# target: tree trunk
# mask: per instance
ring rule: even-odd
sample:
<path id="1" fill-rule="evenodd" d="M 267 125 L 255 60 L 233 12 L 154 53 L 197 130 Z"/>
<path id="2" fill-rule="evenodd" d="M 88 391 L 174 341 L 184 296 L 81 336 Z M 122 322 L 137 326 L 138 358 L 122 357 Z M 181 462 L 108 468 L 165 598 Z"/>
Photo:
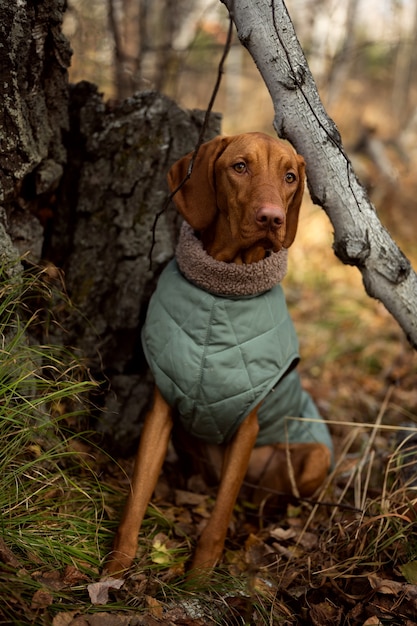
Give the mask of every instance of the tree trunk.
<path id="1" fill-rule="evenodd" d="M 65 272 L 65 285 L 73 307 L 63 312 L 60 328 L 49 328 L 48 340 L 78 349 L 92 372 L 101 380 L 105 377 L 103 409 L 97 424 L 115 453 L 130 452 L 140 432 L 141 410 L 149 400 L 152 385 L 140 346 L 140 327 L 149 297 L 162 266 L 173 253 L 178 217 L 171 206 L 158 221 L 152 271 L 148 259 L 152 236 L 151 229 L 155 216 L 164 206 L 168 193 L 165 174 L 172 163 L 195 147 L 203 119 L 202 112 L 184 111 L 169 99 L 153 92 L 138 94 L 112 108 L 105 105 L 95 86 L 84 82 L 69 89 L 67 71 L 71 49 L 60 31 L 64 7 L 63 0 L 29 0 L 19 3 L 0 0 L 2 105 L 0 116 L 2 147 L 0 154 L 0 263 L 8 265 L 23 255 L 31 263 L 52 261 Z M 206 140 L 219 133 L 220 117 L 212 114 Z"/>
<path id="2" fill-rule="evenodd" d="M 309 190 L 313 201 L 324 208 L 335 230 L 334 251 L 343 263 L 357 266 L 361 272 L 367 294 L 381 301 L 400 325 L 413 347 L 417 349 L 417 277 L 410 264 L 381 224 L 343 149 L 339 133 L 334 123 L 328 116 L 320 100 L 314 81 L 282 0 L 273 0 L 272 4 L 263 0 L 254 0 L 250 2 L 235 2 L 231 0 L 222 0 L 232 15 L 241 43 L 246 47 L 253 58 L 270 92 L 275 108 L 274 126 L 280 136 L 289 140 L 306 159 Z"/>
<path id="3" fill-rule="evenodd" d="M 28 253 L 30 260 L 38 262 L 41 256 L 43 241 L 43 228 L 42 223 L 49 211 L 49 202 L 59 182 L 66 160 L 66 153 L 62 139 L 63 133 L 68 127 L 68 81 L 67 74 L 71 53 L 69 45 L 61 32 L 64 3 L 60 0 L 28 1 L 19 3 L 0 0 L 0 22 L 2 47 L 0 69 L 2 100 L 0 111 L 0 134 L 1 140 L 0 169 L 0 255 L 5 259 Z"/>
<path id="4" fill-rule="evenodd" d="M 177 236 L 178 214 L 171 204 L 158 221 L 151 270 L 149 264 L 154 217 L 164 206 L 169 193 L 165 175 L 174 161 L 195 148 L 203 118 L 203 112 L 184 111 L 168 98 L 154 92 L 139 93 L 108 111 L 94 85 L 84 82 L 72 87 L 70 95 L 70 131 L 66 139 L 68 162 L 59 191 L 59 207 L 44 254 L 65 272 L 65 283 L 74 308 L 62 324 L 65 330 L 58 340 L 77 347 L 87 359 L 90 369 L 99 377 L 105 376 L 110 387 L 104 394 L 104 404 L 97 427 L 110 443 L 113 453 L 130 451 L 139 433 L 140 417 L 150 398 L 151 382 L 140 342 L 140 331 L 148 301 L 162 267 L 173 255 Z M 207 134 L 208 139 L 219 133 L 220 117 L 212 114 Z"/>
<path id="5" fill-rule="evenodd" d="M 124 0 L 116 5 L 115 0 L 107 0 L 109 29 L 113 36 L 114 50 L 113 56 L 114 62 L 114 83 L 116 91 L 116 97 L 121 100 L 129 97 L 139 88 L 141 80 L 141 66 L 143 51 L 143 46 L 141 26 L 141 17 L 143 13 L 144 2 L 136 0 Z"/>
<path id="6" fill-rule="evenodd" d="M 355 34 L 357 30 L 357 23 L 359 0 L 347 0 L 346 20 L 342 44 L 340 50 L 334 58 L 329 70 L 329 77 L 327 87 L 327 102 L 328 106 L 337 101 L 344 85 L 348 79 L 355 55 L 357 43 L 355 39 Z"/>
<path id="7" fill-rule="evenodd" d="M 395 70 L 392 100 L 393 115 L 398 118 L 399 131 L 405 126 L 411 115 L 410 107 L 412 90 L 415 84 L 416 68 L 417 65 L 415 52 L 417 43 L 417 5 L 415 5 L 413 18 L 409 36 L 408 38 L 398 36 L 396 65 Z M 405 7 L 400 5 L 396 10 L 400 12 Z"/>

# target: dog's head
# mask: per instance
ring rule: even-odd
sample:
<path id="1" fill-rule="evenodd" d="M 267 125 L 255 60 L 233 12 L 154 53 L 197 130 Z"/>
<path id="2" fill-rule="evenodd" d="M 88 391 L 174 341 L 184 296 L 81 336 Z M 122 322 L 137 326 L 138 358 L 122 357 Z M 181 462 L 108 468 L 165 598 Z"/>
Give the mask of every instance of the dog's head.
<path id="1" fill-rule="evenodd" d="M 244 263 L 256 262 L 264 258 L 267 250 L 277 251 L 292 245 L 297 229 L 298 217 L 304 189 L 305 160 L 287 143 L 261 133 L 247 133 L 234 136 L 219 136 L 201 146 L 191 172 L 191 176 L 175 195 L 173 199 L 178 210 L 185 219 L 199 234 L 206 251 L 217 260 L 229 262 Z M 167 175 L 171 191 L 175 190 L 186 176 L 192 155 L 192 152 L 174 164 Z"/>

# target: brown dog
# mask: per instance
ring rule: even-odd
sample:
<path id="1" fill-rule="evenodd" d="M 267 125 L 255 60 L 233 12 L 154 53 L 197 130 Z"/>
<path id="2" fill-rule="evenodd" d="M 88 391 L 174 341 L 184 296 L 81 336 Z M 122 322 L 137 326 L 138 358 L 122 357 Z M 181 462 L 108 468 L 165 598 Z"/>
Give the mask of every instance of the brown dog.
<path id="1" fill-rule="evenodd" d="M 143 336 L 144 349 L 156 380 L 153 406 L 146 418 L 135 463 L 131 489 L 106 570 L 112 576 L 129 568 L 136 553 L 139 529 L 163 464 L 174 420 L 178 418 L 189 439 L 212 465 L 220 480 L 216 502 L 211 516 L 200 537 L 194 556 L 193 569 L 214 567 L 221 556 L 233 508 L 245 476 L 262 487 L 287 494 L 310 495 L 321 485 L 330 467 L 332 441 L 309 396 L 302 391 L 294 368 L 298 360 L 297 348 L 292 345 L 293 330 L 287 314 L 279 282 L 285 273 L 286 250 L 294 240 L 304 188 L 304 161 L 289 144 L 260 133 L 249 133 L 230 137 L 218 137 L 201 146 L 189 180 L 175 195 L 174 202 L 189 226 L 184 225 L 175 261 L 164 270 L 151 303 Z M 168 176 L 170 188 L 175 190 L 186 175 L 191 155 L 187 155 L 172 166 Z M 187 347 L 195 330 L 186 328 L 187 319 L 197 324 L 202 347 L 195 343 Z M 266 341 L 257 348 L 255 325 L 264 315 L 268 318 L 259 334 Z M 244 339 L 236 345 L 229 337 L 244 333 Z M 202 323 L 207 311 L 210 327 L 209 332 Z M 309 420 L 285 421 L 289 415 Z M 223 396 L 230 396 L 232 404 L 223 404 Z M 226 354 L 233 357 L 221 370 Z M 255 356 L 246 348 L 255 345 Z M 275 301 L 280 312 L 275 320 Z M 185 337 L 187 346 L 177 343 Z M 259 308 L 251 313 L 252 302 Z M 270 409 L 280 408 L 270 417 Z M 228 318 L 224 323 L 219 311 Z M 262 498 L 258 490 L 255 500 Z"/>

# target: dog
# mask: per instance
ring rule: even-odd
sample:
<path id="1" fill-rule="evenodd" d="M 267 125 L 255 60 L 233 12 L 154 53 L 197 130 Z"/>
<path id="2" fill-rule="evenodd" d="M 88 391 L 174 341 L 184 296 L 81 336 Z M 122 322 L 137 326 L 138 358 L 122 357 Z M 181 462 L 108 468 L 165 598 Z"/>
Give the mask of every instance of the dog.
<path id="1" fill-rule="evenodd" d="M 220 480 L 213 511 L 198 541 L 191 568 L 194 572 L 212 569 L 221 558 L 232 512 L 244 479 L 256 485 L 253 501 L 260 502 L 265 490 L 308 497 L 325 481 L 331 465 L 332 445 L 328 429 L 309 395 L 302 389 L 296 368 L 299 359 L 296 334 L 289 317 L 280 283 L 286 272 L 287 250 L 294 241 L 303 194 L 305 163 L 290 144 L 262 133 L 255 132 L 231 136 L 219 136 L 201 145 L 189 178 L 172 199 L 184 219 L 174 260 L 163 270 L 150 303 L 142 337 L 144 352 L 155 378 L 153 405 L 145 420 L 134 467 L 131 488 L 105 571 L 112 578 L 131 567 L 137 548 L 139 530 L 165 458 L 174 422 L 179 423 L 186 445 L 198 455 Z M 169 188 L 174 191 L 186 177 L 192 155 L 188 154 L 174 164 L 168 174 Z"/>

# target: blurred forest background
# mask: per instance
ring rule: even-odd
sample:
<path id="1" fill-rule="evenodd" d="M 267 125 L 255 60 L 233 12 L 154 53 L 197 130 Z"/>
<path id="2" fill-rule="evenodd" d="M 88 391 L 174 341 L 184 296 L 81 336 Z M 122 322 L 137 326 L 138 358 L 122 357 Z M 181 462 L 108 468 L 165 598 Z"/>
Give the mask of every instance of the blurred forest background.
<path id="1" fill-rule="evenodd" d="M 327 110 L 341 132 L 345 148 L 381 219 L 415 267 L 417 260 L 417 178 L 415 174 L 417 162 L 417 4 L 412 0 L 287 0 L 287 6 Z M 396 387 L 387 411 L 388 422 L 416 417 L 415 356 L 397 325 L 382 305 L 365 296 L 358 270 L 341 265 L 332 252 L 332 228 L 325 214 L 306 198 L 298 236 L 290 254 L 290 270 L 286 285 L 287 295 L 301 340 L 305 381 L 328 418 L 338 421 L 372 421 L 388 389 Z M 218 0 L 89 0 L 69 0 L 63 29 L 74 50 L 70 75 L 70 81 L 88 80 L 94 82 L 109 101 L 124 99 L 138 90 L 158 90 L 170 96 L 184 108 L 207 108 L 227 34 L 228 12 Z M 235 36 L 214 109 L 223 115 L 222 130 L 227 134 L 258 130 L 273 134 L 273 107 L 267 90 L 251 58 Z"/>
<path id="2" fill-rule="evenodd" d="M 369 191 L 375 205 L 389 228 L 402 242 L 406 252 L 412 256 L 416 253 L 411 225 L 416 218 L 415 165 L 417 158 L 417 4 L 412 0 L 343 0 L 288 0 L 287 6 L 327 110 L 341 131 L 344 143 L 358 175 Z M 122 100 L 137 91 L 154 90 L 164 92 L 184 108 L 207 108 L 227 34 L 228 12 L 218 0 L 89 0 L 69 0 L 63 30 L 69 39 L 74 52 L 70 72 L 70 82 L 88 80 L 98 85 L 106 100 Z M 268 92 L 250 56 L 235 37 L 214 109 L 223 115 L 223 132 L 229 134 L 257 130 L 272 133 L 273 108 Z"/>

